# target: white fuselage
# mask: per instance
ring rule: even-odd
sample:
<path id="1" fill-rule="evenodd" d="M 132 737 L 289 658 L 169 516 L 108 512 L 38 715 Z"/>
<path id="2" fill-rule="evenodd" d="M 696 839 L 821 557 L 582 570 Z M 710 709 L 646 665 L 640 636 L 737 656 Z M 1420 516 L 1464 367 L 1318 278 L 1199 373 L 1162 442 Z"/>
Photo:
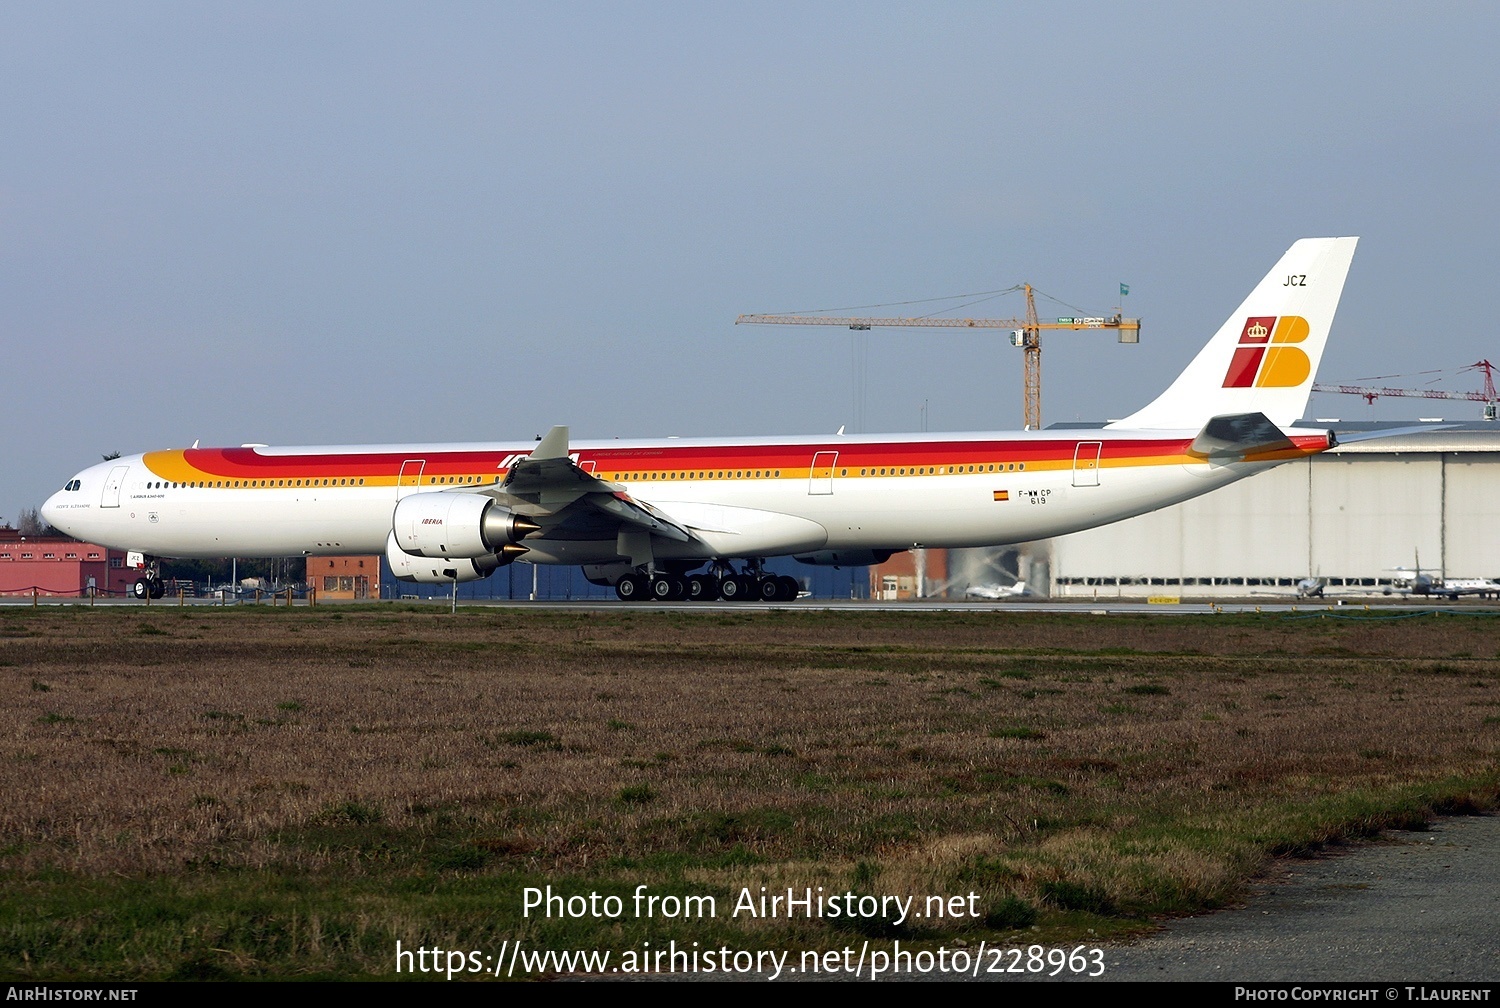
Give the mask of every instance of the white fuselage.
<path id="1" fill-rule="evenodd" d="M 613 441 L 573 444 L 569 455 L 581 469 L 616 485 L 628 498 L 653 507 L 694 534 L 691 541 L 657 541 L 657 558 L 698 559 L 783 555 L 810 551 L 983 546 L 1041 539 L 1126 518 L 1193 497 L 1283 461 L 1327 448 L 1325 435 L 1302 432 L 1295 449 L 1222 465 L 1186 453 L 1194 432 L 1074 431 L 804 439 Z M 42 512 L 52 525 L 82 539 L 163 557 L 271 556 L 379 553 L 387 547 L 396 500 L 411 494 L 438 491 L 481 492 L 504 480 L 510 466 L 536 445 L 511 443 L 173 450 L 123 457 L 87 468 L 47 501 Z M 621 558 L 614 532 L 591 534 L 586 526 L 527 538 L 528 561 L 565 564 L 610 563 Z"/>

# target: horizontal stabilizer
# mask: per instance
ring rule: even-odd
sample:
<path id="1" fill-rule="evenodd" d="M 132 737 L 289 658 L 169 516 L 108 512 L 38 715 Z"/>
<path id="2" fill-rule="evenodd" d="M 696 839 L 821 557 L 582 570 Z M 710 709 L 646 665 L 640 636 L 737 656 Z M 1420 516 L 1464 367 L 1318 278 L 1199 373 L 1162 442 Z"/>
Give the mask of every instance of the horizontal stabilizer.
<path id="1" fill-rule="evenodd" d="M 1456 424 L 1423 424 L 1402 427 L 1338 434 L 1337 439 L 1339 444 L 1343 444 L 1397 437 L 1415 434 L 1427 433 L 1455 428 Z"/>
<path id="2" fill-rule="evenodd" d="M 1189 447 L 1189 454 L 1206 459 L 1242 458 L 1249 453 L 1293 449 L 1294 445 L 1284 432 L 1261 412 L 1215 416 L 1206 423 Z"/>

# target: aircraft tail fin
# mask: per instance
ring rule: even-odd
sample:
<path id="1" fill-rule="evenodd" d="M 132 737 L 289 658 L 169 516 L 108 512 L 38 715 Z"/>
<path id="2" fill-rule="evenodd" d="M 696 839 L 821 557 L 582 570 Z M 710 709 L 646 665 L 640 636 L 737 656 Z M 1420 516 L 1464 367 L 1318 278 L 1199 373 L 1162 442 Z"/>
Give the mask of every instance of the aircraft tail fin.
<path id="1" fill-rule="evenodd" d="M 1108 426 L 1138 429 L 1198 429 L 1214 416 L 1261 413 L 1280 428 L 1292 425 L 1304 411 L 1358 239 L 1354 237 L 1301 239 L 1297 240 L 1166 391 L 1143 409 Z"/>

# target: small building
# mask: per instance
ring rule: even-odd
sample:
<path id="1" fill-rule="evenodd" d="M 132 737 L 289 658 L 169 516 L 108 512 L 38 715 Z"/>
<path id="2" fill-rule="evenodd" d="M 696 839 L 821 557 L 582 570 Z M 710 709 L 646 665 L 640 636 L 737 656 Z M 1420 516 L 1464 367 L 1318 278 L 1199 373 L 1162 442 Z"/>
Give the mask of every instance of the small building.
<path id="1" fill-rule="evenodd" d="M 359 600 L 380 599 L 381 559 L 379 555 L 363 556 L 308 556 L 306 562 L 306 582 L 320 600 Z"/>
<path id="2" fill-rule="evenodd" d="M 884 601 L 904 600 L 945 596 L 947 587 L 948 575 L 948 550 L 918 548 L 894 554 L 882 564 L 870 567 L 870 599 Z"/>
<path id="3" fill-rule="evenodd" d="M 0 595 L 12 596 L 37 594 L 49 596 L 88 597 L 92 591 L 100 595 L 118 596 L 127 595 L 138 574 L 125 566 L 125 553 L 96 544 L 83 542 L 61 536 L 28 536 L 15 529 L 0 527 Z"/>

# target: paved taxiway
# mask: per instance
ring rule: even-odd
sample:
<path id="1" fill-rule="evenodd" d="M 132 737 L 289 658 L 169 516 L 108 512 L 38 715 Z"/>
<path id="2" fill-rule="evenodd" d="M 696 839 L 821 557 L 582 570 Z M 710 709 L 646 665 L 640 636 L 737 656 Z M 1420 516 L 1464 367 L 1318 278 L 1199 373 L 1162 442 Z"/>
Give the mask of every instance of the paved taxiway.
<path id="1" fill-rule="evenodd" d="M 1134 942 L 1103 945 L 1103 974 L 988 973 L 890 972 L 881 978 L 888 981 L 1071 982 L 1207 981 L 1232 984 L 1283 983 L 1345 983 L 1378 985 L 1387 1000 L 1397 999 L 1383 990 L 1403 984 L 1493 984 L 1500 981 L 1500 935 L 1493 926 L 1500 909 L 1500 815 L 1441 819 L 1425 832 L 1390 832 L 1370 843 L 1341 848 L 1318 857 L 1280 862 L 1268 878 L 1256 884 L 1243 906 L 1165 923 L 1161 930 Z M 782 980 L 850 981 L 861 979 L 846 973 L 818 976 L 782 976 Z M 743 981 L 771 979 L 754 973 L 713 978 Z M 650 980 L 706 980 L 700 975 L 651 976 Z M 1024 937 L 1014 945 L 1025 949 Z"/>
<path id="2" fill-rule="evenodd" d="M 1381 840 L 1312 859 L 1283 862 L 1240 908 L 1169 922 L 1162 931 L 1131 944 L 1106 946 L 1104 981 L 1331 982 L 1500 982 L 1500 934 L 1494 926 L 1500 911 L 1500 816 L 1439 819 L 1428 832 L 1389 832 Z"/>
<path id="3" fill-rule="evenodd" d="M 1242 613 L 1288 613 L 1348 617 L 1375 615 L 1395 617 L 1440 611 L 1469 615 L 1500 615 L 1500 607 L 1492 602 L 1429 603 L 1409 601 L 1349 602 L 1242 600 L 1169 603 L 1152 603 L 1123 600 L 1095 601 L 1017 601 L 1013 600 L 917 601 L 834 600 L 805 598 L 791 603 L 653 603 L 628 603 L 606 598 L 578 600 L 459 599 L 459 607 L 542 609 L 553 611 L 664 611 L 737 613 L 804 610 L 811 611 L 909 613 L 993 612 L 999 614 L 1056 613 L 1100 615 L 1142 614 L 1199 615 Z M 445 609 L 452 604 L 446 597 L 417 600 L 321 601 L 318 607 L 399 604 Z M 0 598 L 0 606 L 90 606 L 90 601 L 71 598 L 13 596 Z M 149 602 L 149 608 L 223 605 L 217 598 L 188 599 L 183 602 L 171 598 Z M 132 599 L 100 599 L 92 604 L 102 607 L 148 607 L 148 603 Z M 245 599 L 230 606 L 282 605 L 267 599 L 257 603 Z M 298 599 L 294 606 L 305 607 L 307 601 Z"/>

